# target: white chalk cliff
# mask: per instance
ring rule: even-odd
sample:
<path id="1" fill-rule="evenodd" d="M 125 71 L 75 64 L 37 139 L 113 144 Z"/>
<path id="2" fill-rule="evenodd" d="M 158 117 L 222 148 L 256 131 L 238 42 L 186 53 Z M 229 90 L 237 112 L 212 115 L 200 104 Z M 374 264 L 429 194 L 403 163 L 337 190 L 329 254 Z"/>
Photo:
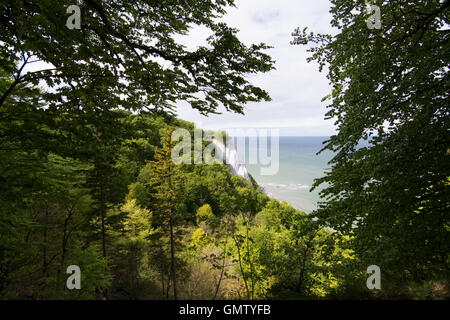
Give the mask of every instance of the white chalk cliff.
<path id="1" fill-rule="evenodd" d="M 219 160 L 223 161 L 229 166 L 230 170 L 233 174 L 238 175 L 244 178 L 248 181 L 251 182 L 247 169 L 244 163 L 240 161 L 238 153 L 232 140 L 225 145 L 222 141 L 212 138 L 211 141 L 215 145 L 216 149 L 216 156 Z"/>

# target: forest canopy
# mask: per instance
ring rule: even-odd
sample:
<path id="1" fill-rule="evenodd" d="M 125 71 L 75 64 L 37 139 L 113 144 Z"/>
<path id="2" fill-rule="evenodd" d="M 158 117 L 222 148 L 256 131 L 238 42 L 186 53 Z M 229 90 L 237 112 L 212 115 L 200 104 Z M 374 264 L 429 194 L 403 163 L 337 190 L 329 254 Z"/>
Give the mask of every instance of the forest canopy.
<path id="1" fill-rule="evenodd" d="M 232 174 L 227 164 L 177 164 L 170 159 L 175 143 L 170 133 L 181 128 L 190 132 L 192 145 L 206 146 L 206 141 L 195 141 L 201 128 L 176 117 L 178 103 L 185 102 L 204 115 L 218 113 L 221 107 L 228 111 L 243 114 L 246 103 L 270 101 L 269 93 L 250 82 L 251 76 L 272 71 L 275 64 L 265 43 L 246 45 L 238 37 L 238 31 L 220 20 L 233 0 L 141 0 L 135 1 L 3 0 L 0 9 L 0 299 L 349 299 L 448 298 L 450 273 L 449 132 L 449 1 L 373 1 L 382 7 L 382 28 L 367 28 L 366 1 L 332 0 L 331 12 L 336 35 L 318 34 L 299 27 L 293 34 L 293 45 L 307 45 L 312 57 L 327 74 L 333 90 L 323 101 L 329 101 L 327 118 L 335 120 L 338 131 L 323 147 L 334 152 L 330 171 L 315 181 L 314 188 L 322 187 L 323 203 L 310 215 L 265 194 L 251 175 L 248 180 Z M 211 35 L 194 50 L 179 43 L 197 25 L 207 29 Z M 366 267 L 376 264 L 383 272 L 383 290 L 368 290 Z M 80 266 L 82 290 L 68 290 L 66 269 L 72 265 Z M 66 27 L 73 1 L 80 7 L 80 28 Z M 216 132 L 215 136 L 228 138 L 226 132 Z"/>

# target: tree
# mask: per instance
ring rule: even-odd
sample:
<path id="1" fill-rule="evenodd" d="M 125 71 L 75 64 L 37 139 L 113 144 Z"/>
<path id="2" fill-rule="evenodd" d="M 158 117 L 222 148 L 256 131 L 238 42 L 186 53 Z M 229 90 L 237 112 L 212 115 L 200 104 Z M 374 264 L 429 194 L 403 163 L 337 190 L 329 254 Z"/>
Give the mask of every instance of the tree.
<path id="1" fill-rule="evenodd" d="M 192 237 L 194 245 L 201 251 L 201 249 L 211 242 L 217 250 L 212 250 L 205 258 L 210 264 L 213 270 L 221 270 L 215 285 L 214 295 L 212 296 L 212 300 L 215 300 L 218 296 L 221 285 L 226 275 L 227 261 L 230 254 L 229 238 L 235 228 L 234 220 L 230 216 L 224 217 L 225 216 L 219 217 L 213 214 L 210 204 L 205 204 L 197 210 L 196 217 L 197 223 L 201 227 L 193 233 Z M 206 229 L 207 233 L 205 233 L 203 229 Z"/>
<path id="2" fill-rule="evenodd" d="M 81 10 L 81 29 L 70 29 L 65 26 L 70 15 L 65 11 L 74 1 L 8 1 L 0 7 L 0 34 L 2 62 L 17 62 L 7 70 L 12 80 L 0 96 L 0 108 L 21 85 L 29 83 L 36 85 L 43 81 L 51 89 L 42 98 L 51 109 L 75 113 L 87 119 L 100 112 L 118 108 L 130 110 L 148 110 L 154 112 L 171 112 L 177 101 L 185 101 L 204 114 L 216 111 L 221 102 L 227 110 L 242 113 L 245 102 L 269 100 L 269 95 L 261 88 L 251 85 L 243 76 L 249 73 L 269 72 L 273 67 L 273 61 L 263 50 L 270 48 L 264 44 L 246 46 L 236 37 L 237 31 L 216 19 L 225 13 L 226 6 L 233 6 L 233 0 L 181 1 L 134 1 L 116 0 L 112 1 L 86 0 L 78 4 Z M 191 51 L 179 42 L 180 36 L 186 36 L 191 28 L 196 25 L 208 28 L 213 34 L 206 39 L 207 44 Z M 45 69 L 26 73 L 27 66 L 38 61 L 48 64 Z"/>
<path id="3" fill-rule="evenodd" d="M 342 237 L 335 232 L 331 232 L 319 226 L 312 216 L 295 209 L 289 205 L 272 199 L 266 205 L 255 217 L 254 225 L 250 232 L 250 236 L 253 240 L 253 260 L 258 280 L 258 295 L 269 299 L 318 298 L 327 297 L 339 287 L 344 285 L 343 277 L 350 271 L 355 271 L 347 267 L 355 263 L 352 251 L 344 247 Z"/>
<path id="4" fill-rule="evenodd" d="M 110 281 L 106 259 L 102 258 L 97 247 L 86 242 L 86 226 L 90 218 L 92 200 L 88 190 L 85 186 L 86 172 L 90 169 L 87 165 L 69 158 L 63 158 L 50 153 L 48 157 L 28 162 L 34 165 L 32 172 L 23 178 L 31 185 L 26 188 L 18 189 L 25 193 L 18 199 L 1 200 L 0 205 L 2 212 L 1 226 L 2 234 L 2 246 L 0 251 L 1 279 L 0 295 L 4 297 L 33 298 L 41 299 L 56 298 L 96 298 L 98 289 L 109 287 Z M 83 271 L 83 292 L 69 292 L 66 287 L 66 267 L 72 264 L 79 265 Z M 9 206 L 15 210 L 10 220 L 3 210 Z M 6 219 L 8 229 L 3 226 Z"/>
<path id="5" fill-rule="evenodd" d="M 233 233 L 232 237 L 234 241 L 238 256 L 238 262 L 247 296 L 247 299 L 254 299 L 258 278 L 253 256 L 254 246 L 254 241 L 250 235 L 250 230 L 254 215 L 257 213 L 260 205 L 258 196 L 261 190 L 255 188 L 252 184 L 237 176 L 233 176 L 232 179 L 235 183 L 236 197 L 236 202 L 235 211 L 240 215 L 237 221 L 237 225 L 241 227 L 241 232 Z"/>
<path id="6" fill-rule="evenodd" d="M 156 227 L 163 233 L 167 231 L 169 234 L 170 258 L 170 274 L 173 286 L 173 296 L 176 301 L 178 299 L 177 290 L 177 285 L 176 260 L 175 253 L 176 249 L 175 228 L 183 222 L 183 218 L 180 212 L 179 206 L 180 202 L 176 194 L 177 181 L 175 175 L 175 165 L 172 159 L 171 153 L 175 143 L 172 139 L 172 135 L 173 129 L 169 128 L 163 135 L 163 147 L 155 150 L 155 159 L 151 164 L 151 176 L 148 181 L 150 196 L 153 201 L 152 206 L 152 224 Z"/>
<path id="7" fill-rule="evenodd" d="M 308 61 L 316 60 L 322 69 L 328 66 L 328 77 L 333 87 L 332 93 L 324 99 L 331 100 L 326 118 L 335 120 L 339 132 L 327 141 L 324 148 L 335 152 L 330 171 L 315 182 L 314 188 L 326 183 L 321 195 L 326 199 L 315 213 L 322 224 L 349 235 L 354 235 L 353 247 L 366 263 L 379 265 L 386 276 L 418 280 L 429 278 L 448 278 L 450 268 L 449 179 L 450 175 L 449 94 L 450 90 L 449 69 L 450 32 L 448 26 L 450 19 L 449 1 L 372 1 L 382 9 L 382 29 L 369 29 L 365 22 L 368 17 L 365 1 L 333 0 L 331 24 L 338 30 L 335 36 L 310 33 L 306 29 L 294 31 L 293 44 L 318 44 L 308 49 L 312 54 Z"/>
<path id="8" fill-rule="evenodd" d="M 114 250 L 109 255 L 112 261 L 112 271 L 114 279 L 109 291 L 108 297 L 112 299 L 143 299 L 160 298 L 157 294 L 157 289 L 151 275 L 151 266 L 148 262 L 149 242 L 149 238 L 152 234 L 151 219 L 151 212 L 144 208 L 139 207 L 136 202 L 136 199 L 130 198 L 122 206 L 120 210 L 126 213 L 126 218 L 123 224 L 123 231 L 115 242 Z"/>

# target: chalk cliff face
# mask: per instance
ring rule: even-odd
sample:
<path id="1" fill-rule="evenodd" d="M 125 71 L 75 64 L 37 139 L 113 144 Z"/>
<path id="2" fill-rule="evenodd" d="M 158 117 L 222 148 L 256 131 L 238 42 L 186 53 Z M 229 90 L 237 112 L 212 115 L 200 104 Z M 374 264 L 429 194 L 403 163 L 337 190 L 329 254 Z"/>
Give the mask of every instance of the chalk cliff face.
<path id="1" fill-rule="evenodd" d="M 230 170 L 233 174 L 238 175 L 242 177 L 251 182 L 247 169 L 244 163 L 240 161 L 238 153 L 232 140 L 225 144 L 221 141 L 214 138 L 210 140 L 216 147 L 216 157 L 221 160 L 229 166 Z"/>

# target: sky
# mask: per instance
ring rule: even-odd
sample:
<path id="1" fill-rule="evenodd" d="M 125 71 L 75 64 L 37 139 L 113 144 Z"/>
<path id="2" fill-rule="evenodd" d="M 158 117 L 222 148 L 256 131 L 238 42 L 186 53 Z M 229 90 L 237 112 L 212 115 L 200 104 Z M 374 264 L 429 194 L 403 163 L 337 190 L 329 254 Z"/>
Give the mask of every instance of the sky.
<path id="1" fill-rule="evenodd" d="M 308 55 L 306 46 L 291 46 L 292 32 L 298 27 L 308 27 L 309 31 L 320 33 L 333 33 L 330 23 L 331 19 L 330 9 L 331 3 L 327 0 L 235 0 L 236 7 L 229 7 L 226 14 L 220 19 L 232 27 L 239 29 L 238 37 L 246 45 L 263 42 L 274 48 L 266 51 L 276 62 L 275 69 L 265 74 L 251 75 L 247 79 L 253 84 L 265 89 L 273 100 L 269 102 L 248 103 L 244 109 L 245 115 L 228 112 L 223 108 L 218 109 L 222 114 L 205 117 L 186 103 L 180 102 L 177 106 L 177 116 L 184 120 L 194 122 L 198 128 L 209 130 L 227 130 L 230 134 L 234 129 L 258 131 L 263 130 L 277 130 L 281 136 L 329 136 L 335 133 L 334 120 L 324 121 L 327 102 L 321 102 L 322 98 L 331 92 L 325 70 L 320 74 L 317 63 L 306 61 Z M 188 36 L 179 39 L 188 49 L 195 50 L 197 46 L 206 45 L 205 39 L 211 34 L 207 28 L 195 27 Z M 24 71 L 33 71 L 50 68 L 51 64 L 37 63 Z"/>
<path id="2" fill-rule="evenodd" d="M 321 74 L 316 62 L 307 63 L 306 59 L 309 55 L 306 51 L 307 47 L 290 45 L 294 28 L 307 26 L 309 31 L 321 33 L 333 33 L 330 23 L 331 19 L 329 0 L 316 0 L 312 1 L 302 0 L 235 0 L 236 8 L 229 8 L 227 13 L 221 20 L 226 22 L 229 26 L 239 29 L 238 38 L 247 45 L 263 42 L 275 48 L 266 51 L 276 62 L 275 69 L 266 74 L 253 75 L 247 79 L 253 84 L 260 86 L 270 94 L 272 101 L 268 102 L 248 103 L 245 109 L 245 115 L 231 113 L 221 108 L 222 114 L 205 117 L 185 103 L 179 103 L 178 108 L 178 115 L 181 119 L 193 122 L 200 128 L 213 130 L 234 129 L 232 128 L 279 129 L 281 136 L 328 136 L 335 133 L 333 121 L 324 121 L 327 102 L 321 102 L 322 98 L 331 92 L 325 69 Z M 194 28 L 183 43 L 193 49 L 197 46 L 203 44 L 203 40 L 209 35 L 206 29 Z"/>

